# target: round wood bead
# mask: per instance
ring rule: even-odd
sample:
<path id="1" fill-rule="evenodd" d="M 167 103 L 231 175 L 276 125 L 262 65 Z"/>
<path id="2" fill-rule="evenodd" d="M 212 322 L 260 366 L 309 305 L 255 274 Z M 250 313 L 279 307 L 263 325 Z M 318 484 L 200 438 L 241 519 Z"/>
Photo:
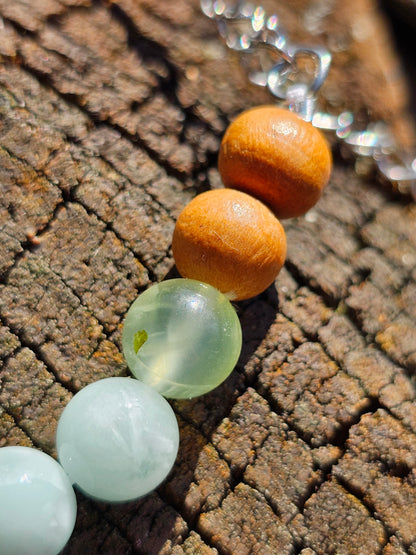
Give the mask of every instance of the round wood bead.
<path id="1" fill-rule="evenodd" d="M 329 179 L 332 165 L 332 156 L 327 143 L 321 132 L 292 112 L 273 106 L 260 106 L 241 113 L 229 126 L 223 138 L 219 154 L 218 167 L 225 186 L 237 189 L 252 195 L 268 205 L 278 218 L 288 218 L 302 215 L 310 209 L 318 200 Z"/>
<path id="2" fill-rule="evenodd" d="M 177 221 L 173 235 L 172 248 L 176 266 L 182 276 L 207 283 L 218 289 L 231 300 L 239 300 L 252 297 L 262 292 L 274 281 L 284 263 L 286 252 L 286 236 L 281 223 L 265 205 L 253 197 L 242 192 L 231 189 L 218 189 L 205 192 L 197 196 L 184 208 Z"/>

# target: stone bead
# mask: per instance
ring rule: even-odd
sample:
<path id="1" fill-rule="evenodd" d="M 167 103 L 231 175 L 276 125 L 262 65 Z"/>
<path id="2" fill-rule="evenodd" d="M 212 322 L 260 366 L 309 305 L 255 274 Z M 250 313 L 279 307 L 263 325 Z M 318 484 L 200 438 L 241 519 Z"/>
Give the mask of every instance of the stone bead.
<path id="1" fill-rule="evenodd" d="M 177 454 L 179 442 L 179 434 L 177 422 L 174 412 L 166 400 L 150 387 L 132 378 L 106 378 L 87 386 L 74 396 L 64 410 L 58 423 L 56 440 L 59 460 L 73 483 L 87 495 L 98 500 L 112 502 L 124 502 L 136 499 L 147 494 L 159 485 L 167 476 L 173 465 Z"/>
<path id="2" fill-rule="evenodd" d="M 154 285 L 139 296 L 129 309 L 124 322 L 123 337 L 123 350 L 128 366 L 133 374 L 166 397 L 177 398 L 189 398 L 204 394 L 218 386 L 232 371 L 239 357 L 242 341 L 241 325 L 234 309 L 226 297 L 213 287 L 195 280 L 173 279 Z"/>
<path id="3" fill-rule="evenodd" d="M 62 550 L 70 537 L 74 527 L 77 512 L 75 495 L 70 482 L 62 467 L 50 456 L 33 448 L 14 446 L 0 448 L 0 554 L 5 555 L 55 555 Z"/>

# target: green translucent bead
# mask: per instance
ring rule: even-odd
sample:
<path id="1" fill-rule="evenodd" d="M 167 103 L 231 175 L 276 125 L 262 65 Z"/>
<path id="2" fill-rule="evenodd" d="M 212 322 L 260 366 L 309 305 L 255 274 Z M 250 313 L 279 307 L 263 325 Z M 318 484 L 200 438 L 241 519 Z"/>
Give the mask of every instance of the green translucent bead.
<path id="1" fill-rule="evenodd" d="M 212 286 L 189 279 L 173 279 L 154 285 L 139 296 L 131 306 L 126 316 L 123 331 L 123 350 L 128 366 L 135 377 L 146 383 L 166 397 L 173 398 L 190 398 L 204 394 L 215 388 L 226 379 L 233 369 L 240 354 L 242 342 L 241 326 L 236 313 L 228 299 Z"/>
<path id="2" fill-rule="evenodd" d="M 5 555 L 55 555 L 61 551 L 69 539 L 74 528 L 77 508 L 75 495 L 70 482 L 62 467 L 51 457 L 33 448 L 14 446 L 0 448 L 0 554 Z"/>
<path id="3" fill-rule="evenodd" d="M 131 378 L 106 378 L 87 386 L 74 396 L 64 410 L 58 423 L 56 441 L 59 460 L 73 483 L 87 495 L 98 500 L 112 502 L 123 502 L 133 500 L 148 494 L 164 480 L 170 471 L 176 458 L 179 442 L 179 431 L 175 415 L 167 400 L 145 384 Z"/>

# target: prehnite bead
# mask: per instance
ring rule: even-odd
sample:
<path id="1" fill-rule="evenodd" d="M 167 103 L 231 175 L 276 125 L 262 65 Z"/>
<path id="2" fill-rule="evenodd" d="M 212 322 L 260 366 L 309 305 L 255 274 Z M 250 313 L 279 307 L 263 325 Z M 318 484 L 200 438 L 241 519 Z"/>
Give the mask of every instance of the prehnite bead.
<path id="1" fill-rule="evenodd" d="M 73 483 L 87 495 L 98 500 L 110 502 L 124 502 L 136 499 L 147 494 L 155 488 L 166 478 L 174 463 L 178 451 L 179 435 L 177 421 L 173 410 L 164 398 L 145 384 L 131 378 L 106 378 L 87 386 L 75 395 L 65 408 L 58 423 L 56 442 L 59 460 Z"/>
<path id="2" fill-rule="evenodd" d="M 61 551 L 69 539 L 74 528 L 77 508 L 75 495 L 70 482 L 62 467 L 50 456 L 33 448 L 17 446 L 0 448 L 0 554 L 7 555 L 55 555 Z"/>
<path id="3" fill-rule="evenodd" d="M 235 310 L 227 298 L 212 286 L 191 279 L 173 279 L 154 285 L 139 296 L 129 309 L 125 319 L 123 333 L 123 351 L 130 370 L 138 379 L 146 383 L 163 395 L 172 398 L 190 398 L 207 393 L 225 380 L 234 368 L 241 350 L 242 338 L 241 326 Z"/>

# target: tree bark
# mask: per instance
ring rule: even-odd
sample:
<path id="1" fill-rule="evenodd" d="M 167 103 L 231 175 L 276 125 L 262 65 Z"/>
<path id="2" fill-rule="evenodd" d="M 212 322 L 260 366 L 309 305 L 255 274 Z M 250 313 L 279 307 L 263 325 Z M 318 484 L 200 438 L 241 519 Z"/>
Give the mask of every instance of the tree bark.
<path id="1" fill-rule="evenodd" d="M 197 0 L 14 0 L 1 0 L 0 131 L 0 445 L 32 445 L 55 456 L 54 437 L 58 418 L 68 401 L 82 387 L 101 378 L 129 374 L 120 350 L 123 316 L 137 295 L 151 284 L 176 274 L 170 248 L 173 224 L 183 206 L 198 193 L 221 184 L 215 160 L 226 124 L 244 108 L 272 101 L 267 92 L 248 84 L 235 56 L 220 42 L 214 23 L 201 14 Z M 371 174 L 364 177 L 334 144 L 334 172 L 324 196 L 307 216 L 284 222 L 288 240 L 288 261 L 273 286 L 257 298 L 236 304 L 243 329 L 244 344 L 241 359 L 229 379 L 212 393 L 191 401 L 172 402 L 182 432 L 177 463 L 166 482 L 150 496 L 128 505 L 113 506 L 93 502 L 78 494 L 78 521 L 65 553 L 219 554 L 416 554 L 416 402 L 414 377 L 416 366 L 416 208 L 409 200 L 398 196 Z M 363 119 L 383 118 L 390 123 L 404 149 L 414 146 L 414 127 L 409 117 L 406 79 L 383 16 L 374 0 L 328 1 L 264 2 L 270 13 L 277 12 L 289 36 L 300 43 L 326 44 L 335 50 L 333 68 L 321 94 L 324 108 L 351 109 Z"/>

